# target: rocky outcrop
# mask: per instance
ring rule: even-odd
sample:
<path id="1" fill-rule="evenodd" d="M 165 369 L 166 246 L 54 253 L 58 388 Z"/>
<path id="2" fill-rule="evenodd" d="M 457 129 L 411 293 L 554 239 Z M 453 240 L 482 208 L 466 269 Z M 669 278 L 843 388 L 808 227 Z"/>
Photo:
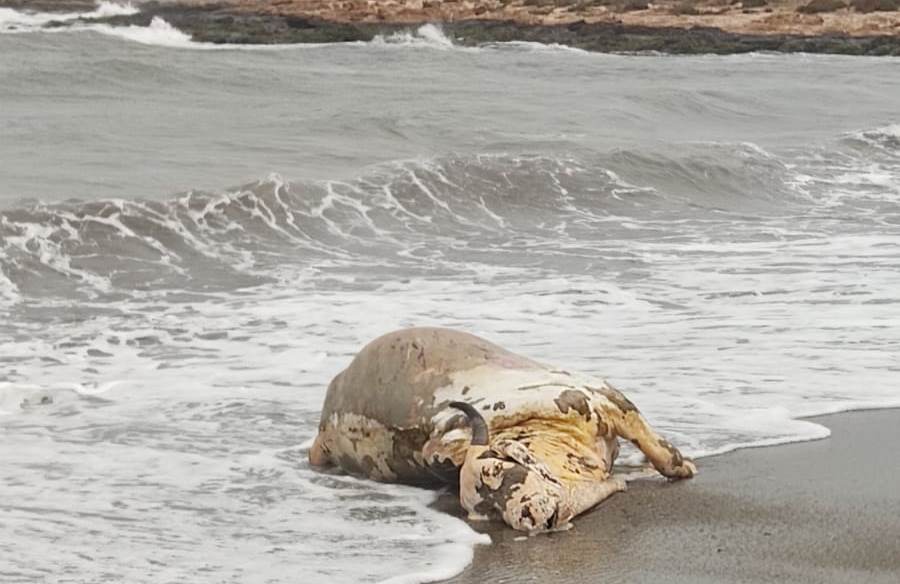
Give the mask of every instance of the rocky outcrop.
<path id="1" fill-rule="evenodd" d="M 855 0 L 868 6 L 879 6 L 879 9 L 851 10 L 844 5 L 818 18 L 798 19 L 784 16 L 798 15 L 798 9 L 809 4 L 810 0 L 632 0 L 323 0 L 180 0 L 180 3 L 215 5 L 246 13 L 309 17 L 331 22 L 408 24 L 424 22 L 453 22 L 479 20 L 515 23 L 521 25 L 566 25 L 578 22 L 678 28 L 710 27 L 737 34 L 778 34 L 817 35 L 840 34 L 852 36 L 900 35 L 900 12 L 883 10 L 898 0 Z M 813 0 L 833 3 L 839 0 Z"/>
<path id="2" fill-rule="evenodd" d="M 900 11 L 900 0 L 851 0 L 850 4 L 856 12 L 865 14 L 873 12 L 891 12 Z"/>
<path id="3" fill-rule="evenodd" d="M 147 25 L 155 15 L 193 36 L 194 40 L 218 43 L 306 43 L 362 41 L 427 23 L 439 23 L 456 44 L 473 45 L 489 42 L 526 41 L 562 44 L 593 51 L 616 52 L 657 51 L 671 53 L 733 53 L 754 51 L 815 52 L 880 55 L 900 55 L 900 11 L 887 10 L 900 0 L 840 0 L 663 0 L 657 3 L 644 0 L 415 0 L 158 0 L 139 2 L 139 14 L 102 19 L 107 23 Z M 0 0 L 0 5 L 35 4 L 18 0 Z M 814 4 L 832 7 L 827 11 L 804 9 Z M 58 6 L 81 0 L 58 0 Z M 52 0 L 39 0 L 53 5 Z"/>
<path id="4" fill-rule="evenodd" d="M 827 12 L 835 12 L 835 11 L 847 8 L 847 4 L 841 0 L 811 0 L 810 2 L 801 6 L 797 10 L 797 12 L 808 14 L 817 14 Z"/>

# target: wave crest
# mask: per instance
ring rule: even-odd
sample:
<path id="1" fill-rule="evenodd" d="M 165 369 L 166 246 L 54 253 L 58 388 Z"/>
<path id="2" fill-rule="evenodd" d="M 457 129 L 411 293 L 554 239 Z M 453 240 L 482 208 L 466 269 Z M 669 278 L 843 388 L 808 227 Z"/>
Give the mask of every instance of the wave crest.
<path id="1" fill-rule="evenodd" d="M 427 270 L 463 261 L 514 240 L 530 241 L 546 237 L 575 236 L 590 223 L 609 219 L 600 199 L 606 198 L 611 206 L 620 205 L 627 192 L 643 197 L 653 194 L 626 184 L 609 171 L 596 171 L 578 159 L 562 157 L 484 155 L 423 161 L 404 161 L 383 165 L 352 181 L 288 182 L 275 175 L 226 193 L 189 192 L 167 201 L 113 200 L 33 205 L 0 213 L 0 265 L 8 283 L 3 285 L 4 295 L 68 295 L 75 280 L 78 292 L 92 296 L 127 290 L 201 286 L 205 289 L 255 284 L 294 267 L 326 262 L 351 263 L 391 260 L 397 270 Z M 511 259 L 516 249 L 505 252 Z"/>
<path id="2" fill-rule="evenodd" d="M 603 155 L 527 155 L 487 154 L 401 161 L 378 166 L 348 181 L 288 182 L 276 174 L 225 193 L 189 192 L 166 201 L 114 200 L 32 205 L 0 213 L 0 298 L 8 302 L 31 296 L 97 296 L 163 289 L 219 290 L 299 277 L 306 270 L 328 266 L 331 271 L 377 265 L 384 275 L 406 276 L 458 272 L 480 264 L 554 269 L 562 261 L 575 272 L 593 265 L 601 252 L 607 261 L 616 261 L 606 242 L 665 236 L 676 225 L 700 224 L 709 220 L 745 221 L 750 216 L 780 217 L 793 211 L 804 214 L 811 204 L 820 208 L 840 207 L 887 220 L 894 212 L 896 195 L 895 171 L 853 149 L 824 158 L 817 149 L 786 159 L 752 144 L 686 144 L 677 152 L 619 150 Z M 879 130 L 859 134 L 880 141 L 897 140 L 892 132 Z"/>
<path id="3" fill-rule="evenodd" d="M 900 157 L 900 124 L 895 123 L 873 129 L 851 133 L 848 137 L 849 141 L 864 145 L 875 149 L 887 154 Z"/>

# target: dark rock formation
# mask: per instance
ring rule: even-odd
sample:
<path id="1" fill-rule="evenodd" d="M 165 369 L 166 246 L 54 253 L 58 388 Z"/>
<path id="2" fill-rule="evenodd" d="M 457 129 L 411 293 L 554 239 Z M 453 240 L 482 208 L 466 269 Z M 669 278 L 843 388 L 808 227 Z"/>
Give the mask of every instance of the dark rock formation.
<path id="1" fill-rule="evenodd" d="M 841 0 L 811 0 L 810 2 L 798 8 L 797 11 L 806 14 L 814 14 L 832 12 L 846 8 L 848 6 Z"/>
<path id="2" fill-rule="evenodd" d="M 788 34 L 752 34 L 727 32 L 718 28 L 697 26 L 683 27 L 626 25 L 619 22 L 591 22 L 579 21 L 557 24 L 532 24 L 515 21 L 472 19 L 440 23 L 444 31 L 455 43 L 468 46 L 507 41 L 526 41 L 559 44 L 597 52 L 657 52 L 679 54 L 723 54 L 759 51 L 826 53 L 857 55 L 900 55 L 900 35 L 860 36 L 830 34 L 811 36 Z M 134 15 L 116 16 L 95 20 L 114 25 L 148 25 L 157 15 L 200 42 L 255 44 L 369 41 L 377 36 L 412 30 L 428 21 L 413 23 L 347 21 L 339 22 L 311 16 L 256 12 L 236 9 L 234 4 L 151 3 L 139 4 L 141 11 Z M 824 2 L 845 7 L 841 0 L 811 0 L 810 5 Z M 861 3 L 891 3 L 899 0 L 852 0 Z"/>

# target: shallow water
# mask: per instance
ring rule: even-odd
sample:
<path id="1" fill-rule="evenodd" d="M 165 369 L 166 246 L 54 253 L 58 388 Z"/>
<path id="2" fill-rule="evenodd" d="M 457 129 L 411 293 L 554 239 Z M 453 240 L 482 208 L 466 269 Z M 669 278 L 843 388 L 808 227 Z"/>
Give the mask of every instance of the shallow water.
<path id="1" fill-rule="evenodd" d="M 327 383 L 365 342 L 395 327 L 429 324 L 463 328 L 530 356 L 607 377 L 626 391 L 656 425 L 693 456 L 745 446 L 823 437 L 828 430 L 795 417 L 852 408 L 900 405 L 900 296 L 900 61 L 884 58 L 757 54 L 732 57 L 612 56 L 523 44 L 457 49 L 432 28 L 364 44 L 259 49 L 198 46 L 159 21 L 147 29 L 71 29 L 47 34 L 8 12 L 0 14 L 0 260 L 0 574 L 6 580 L 310 582 L 413 581 L 454 573 L 467 563 L 478 537 L 462 521 L 428 509 L 431 492 L 312 472 L 304 460 Z"/>

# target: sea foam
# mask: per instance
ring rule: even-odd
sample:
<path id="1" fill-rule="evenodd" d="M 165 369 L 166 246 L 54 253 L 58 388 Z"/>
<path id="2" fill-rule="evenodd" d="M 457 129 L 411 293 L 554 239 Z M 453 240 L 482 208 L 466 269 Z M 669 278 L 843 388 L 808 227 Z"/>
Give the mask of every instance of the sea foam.
<path id="1" fill-rule="evenodd" d="M 99 3 L 95 10 L 86 12 L 67 12 L 69 13 L 24 11 L 7 8 L 0 8 L 0 33 L 33 32 L 51 23 L 70 23 L 81 19 L 104 18 L 113 16 L 137 14 L 138 9 L 130 3 L 123 4 L 105 1 Z"/>
<path id="2" fill-rule="evenodd" d="M 380 35 L 375 38 L 373 42 L 381 45 L 436 49 L 445 50 L 454 48 L 454 44 L 450 38 L 446 36 L 442 28 L 433 24 L 425 24 L 413 30 L 398 32 L 387 35 Z"/>
<path id="3" fill-rule="evenodd" d="M 149 25 L 144 27 L 134 25 L 124 26 L 115 26 L 104 24 L 93 24 L 73 27 L 74 30 L 89 30 L 102 34 L 127 40 L 141 44 L 175 48 L 201 48 L 204 44 L 192 42 L 191 36 L 177 29 L 160 17 L 154 17 Z"/>

